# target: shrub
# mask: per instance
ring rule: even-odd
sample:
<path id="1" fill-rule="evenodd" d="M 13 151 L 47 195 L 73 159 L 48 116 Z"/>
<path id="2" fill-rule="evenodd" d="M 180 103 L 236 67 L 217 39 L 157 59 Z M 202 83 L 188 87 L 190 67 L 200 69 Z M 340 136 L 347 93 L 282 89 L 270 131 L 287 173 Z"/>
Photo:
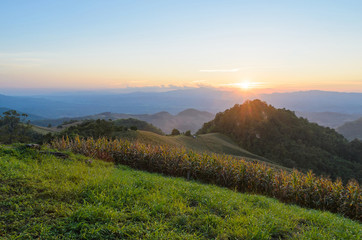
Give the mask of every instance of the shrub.
<path id="1" fill-rule="evenodd" d="M 173 129 L 171 133 L 172 136 L 180 135 L 180 131 L 177 129 Z"/>

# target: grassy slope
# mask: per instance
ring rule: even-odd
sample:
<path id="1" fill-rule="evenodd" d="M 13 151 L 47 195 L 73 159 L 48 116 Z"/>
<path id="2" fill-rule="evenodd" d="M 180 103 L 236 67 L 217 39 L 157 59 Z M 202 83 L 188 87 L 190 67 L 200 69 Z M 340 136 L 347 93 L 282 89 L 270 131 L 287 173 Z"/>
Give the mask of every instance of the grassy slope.
<path id="1" fill-rule="evenodd" d="M 33 130 L 38 133 L 41 134 L 46 135 L 44 134 L 51 133 L 53 133 L 51 134 L 59 132 L 59 130 L 55 128 L 42 127 L 40 126 L 32 125 L 32 130 Z"/>
<path id="2" fill-rule="evenodd" d="M 212 133 L 199 135 L 195 138 L 182 135 L 176 136 L 166 136 L 147 131 L 137 130 L 139 131 L 134 131 L 120 132 L 119 137 L 133 141 L 137 140 L 141 142 L 153 145 L 167 145 L 177 147 L 184 147 L 187 149 L 191 149 L 200 152 L 206 152 L 231 155 L 263 161 L 273 163 L 273 162 L 267 159 L 249 152 L 241 148 L 228 137 L 222 134 L 218 133 Z M 54 133 L 61 131 L 62 129 L 41 127 L 37 126 L 33 126 L 33 130 L 41 134 Z M 73 123 L 73 125 L 77 123 Z"/>
<path id="3" fill-rule="evenodd" d="M 119 137 L 125 139 L 133 141 L 139 141 L 147 144 L 156 145 L 167 145 L 175 147 L 184 147 L 187 149 L 191 149 L 198 152 L 208 152 L 212 153 L 232 155 L 237 157 L 248 158 L 252 160 L 256 160 L 266 162 L 274 165 L 279 167 L 279 165 L 272 161 L 247 151 L 241 148 L 232 140 L 228 137 L 222 134 L 218 133 L 212 133 L 199 135 L 195 138 L 188 136 L 183 135 L 175 136 L 166 136 L 147 131 L 137 130 L 139 131 L 135 131 L 119 132 Z M 58 129 L 54 127 L 51 128 L 35 126 L 33 124 L 33 130 L 41 134 L 54 133 L 59 132 L 64 129 Z M 80 123 L 79 122 L 64 126 L 67 127 Z"/>
<path id="4" fill-rule="evenodd" d="M 182 135 L 176 136 L 164 136 L 156 134 L 151 132 L 143 131 L 132 132 L 128 131 L 119 137 L 131 140 L 138 140 L 141 142 L 153 145 L 167 145 L 175 147 L 184 147 L 187 149 L 191 149 L 198 152 L 206 152 L 231 155 L 249 158 L 268 162 L 269 160 L 251 153 L 241 148 L 236 144 L 228 137 L 224 135 L 218 133 L 214 133 L 206 134 L 199 135 L 195 138 Z"/>
<path id="5" fill-rule="evenodd" d="M 303 209 L 299 207 L 282 204 L 270 198 L 237 193 L 223 188 L 186 181 L 182 179 L 165 177 L 121 167 L 116 168 L 111 164 L 95 160 L 90 164 L 85 162 L 86 158 L 80 155 L 71 155 L 71 159 L 62 160 L 52 157 L 41 156 L 31 151 L 20 152 L 9 148 L 0 148 L 0 238 L 33 238 L 52 239 L 56 238 L 77 239 L 115 239 L 119 238 L 142 239 L 265 239 L 291 238 L 298 239 L 362 239 L 362 225 L 330 213 Z"/>

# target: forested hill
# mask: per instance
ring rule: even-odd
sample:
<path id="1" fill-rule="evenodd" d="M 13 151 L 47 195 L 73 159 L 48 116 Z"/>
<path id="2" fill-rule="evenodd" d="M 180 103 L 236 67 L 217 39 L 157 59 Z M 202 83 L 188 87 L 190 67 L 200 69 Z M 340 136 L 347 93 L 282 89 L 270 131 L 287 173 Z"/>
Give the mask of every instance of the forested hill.
<path id="1" fill-rule="evenodd" d="M 277 109 L 270 105 L 259 100 L 247 101 L 241 105 L 238 104 L 231 108 L 216 115 L 215 119 L 205 124 L 198 132 L 203 133 L 217 132 L 222 133 L 230 137 L 234 140 L 243 148 L 254 153 L 273 160 L 287 167 L 293 167 L 302 170 L 313 170 L 313 172 L 334 178 L 340 177 L 345 181 L 349 179 L 354 178 L 362 183 L 362 142 L 358 141 L 350 142 L 333 129 L 320 126 L 303 118 L 299 118 L 291 111 L 284 109 Z"/>

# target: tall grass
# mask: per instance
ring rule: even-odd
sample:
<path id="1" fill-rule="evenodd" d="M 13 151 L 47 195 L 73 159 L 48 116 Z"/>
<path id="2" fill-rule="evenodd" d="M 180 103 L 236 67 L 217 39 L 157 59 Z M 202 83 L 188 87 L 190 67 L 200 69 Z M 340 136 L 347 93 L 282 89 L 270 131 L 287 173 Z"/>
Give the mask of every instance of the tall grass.
<path id="1" fill-rule="evenodd" d="M 50 146 L 60 150 L 68 150 L 104 160 L 126 165 L 134 168 L 173 176 L 184 177 L 224 186 L 242 192 L 255 193 L 273 197 L 287 203 L 293 203 L 305 207 L 331 211 L 352 219 L 362 221 L 362 191 L 357 181 L 351 180 L 345 185 L 339 180 L 333 181 L 327 178 L 317 177 L 311 172 L 304 174 L 296 170 L 289 172 L 272 168 L 261 163 L 245 161 L 224 155 L 199 154 L 192 151 L 164 146 L 154 146 L 120 140 L 108 140 L 104 138 L 95 140 L 91 138 L 83 139 L 76 137 L 73 139 L 65 138 L 54 140 Z"/>

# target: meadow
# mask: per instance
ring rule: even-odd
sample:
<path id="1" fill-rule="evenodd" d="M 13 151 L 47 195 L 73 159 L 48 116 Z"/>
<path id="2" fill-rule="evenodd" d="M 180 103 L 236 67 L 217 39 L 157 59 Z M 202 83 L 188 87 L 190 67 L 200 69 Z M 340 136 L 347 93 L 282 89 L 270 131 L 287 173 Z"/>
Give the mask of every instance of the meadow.
<path id="1" fill-rule="evenodd" d="M 166 177 L 162 175 L 134 170 L 128 167 L 90 158 L 83 155 L 64 152 L 68 157 L 63 159 L 41 153 L 35 150 L 27 149 L 21 145 L 0 146 L 0 238 L 5 239 L 329 239 L 362 239 L 362 224 L 329 212 L 304 209 L 294 205 L 284 204 L 274 199 L 252 194 L 242 194 L 226 188 L 186 180 L 182 178 Z"/>
<path id="2" fill-rule="evenodd" d="M 355 220 L 362 221 L 362 190 L 357 181 L 352 180 L 345 184 L 339 179 L 333 181 L 328 178 L 315 176 L 311 171 L 305 174 L 295 170 L 291 172 L 271 167 L 259 162 L 246 161 L 226 155 L 208 154 L 200 154 L 193 151 L 165 146 L 154 146 L 136 142 L 132 143 L 124 140 L 108 140 L 104 138 L 95 140 L 91 138 L 83 139 L 77 137 L 73 139 L 65 138 L 54 140 L 51 145 L 55 149 L 70 151 L 106 161 L 129 166 L 133 168 L 166 175 L 196 180 L 229 188 L 237 191 L 263 195 L 272 197 L 287 203 L 291 203 L 310 208 L 330 211 Z"/>

